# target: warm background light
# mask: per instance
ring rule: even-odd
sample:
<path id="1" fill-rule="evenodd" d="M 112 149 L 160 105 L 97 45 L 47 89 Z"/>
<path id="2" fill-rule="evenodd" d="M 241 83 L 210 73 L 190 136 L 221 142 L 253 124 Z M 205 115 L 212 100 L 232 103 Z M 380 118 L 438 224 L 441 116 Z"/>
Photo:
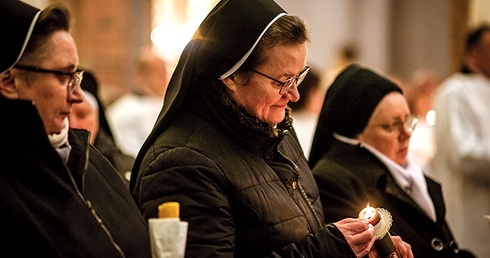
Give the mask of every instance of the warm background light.
<path id="1" fill-rule="evenodd" d="M 151 40 L 155 48 L 156 52 L 168 61 L 171 71 L 178 60 L 183 49 L 192 37 L 194 33 L 202 21 L 212 8 L 219 1 L 215 0 L 153 0 L 153 28 L 151 34 Z"/>
<path id="2" fill-rule="evenodd" d="M 426 120 L 428 125 L 430 126 L 434 126 L 435 124 L 436 115 L 436 111 L 434 110 L 429 110 L 427 114 L 426 115 Z"/>

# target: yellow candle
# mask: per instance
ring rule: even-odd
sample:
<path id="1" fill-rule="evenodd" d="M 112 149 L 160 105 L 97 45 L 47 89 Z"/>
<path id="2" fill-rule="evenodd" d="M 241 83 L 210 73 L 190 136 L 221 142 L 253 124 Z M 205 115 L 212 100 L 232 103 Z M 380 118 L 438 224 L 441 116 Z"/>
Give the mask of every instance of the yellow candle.
<path id="1" fill-rule="evenodd" d="M 180 204 L 177 202 L 164 202 L 158 206 L 158 217 L 161 218 L 179 218 L 180 216 L 179 211 L 180 213 Z"/>

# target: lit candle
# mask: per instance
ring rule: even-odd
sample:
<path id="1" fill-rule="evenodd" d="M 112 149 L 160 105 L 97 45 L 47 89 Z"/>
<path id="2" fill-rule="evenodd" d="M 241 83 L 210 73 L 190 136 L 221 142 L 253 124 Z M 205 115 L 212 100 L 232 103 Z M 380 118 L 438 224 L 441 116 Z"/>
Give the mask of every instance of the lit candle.
<path id="1" fill-rule="evenodd" d="M 375 247 L 380 257 L 388 257 L 392 258 L 396 257 L 400 257 L 396 250 L 396 248 L 389 232 L 388 232 L 392 224 L 392 218 L 390 213 L 386 209 L 370 207 L 369 203 L 365 208 L 361 210 L 358 216 L 360 220 L 361 219 L 368 221 L 374 228 L 374 234 L 377 239 L 375 243 Z"/>
<path id="2" fill-rule="evenodd" d="M 359 214 L 359 218 L 367 221 L 374 226 L 375 225 L 380 221 L 381 217 L 380 215 L 375 208 L 369 206 L 369 204 L 368 203 L 367 207 L 362 210 L 361 211 Z"/>

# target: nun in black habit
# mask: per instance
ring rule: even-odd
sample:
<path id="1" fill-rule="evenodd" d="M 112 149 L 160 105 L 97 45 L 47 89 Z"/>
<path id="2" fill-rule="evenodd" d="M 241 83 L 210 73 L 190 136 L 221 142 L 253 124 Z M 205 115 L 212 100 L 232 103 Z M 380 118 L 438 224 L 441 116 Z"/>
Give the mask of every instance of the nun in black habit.
<path id="1" fill-rule="evenodd" d="M 416 124 L 401 90 L 396 84 L 372 71 L 354 63 L 341 72 L 327 91 L 312 145 L 309 162 L 318 185 L 327 223 L 346 217 L 354 216 L 367 205 L 388 210 L 393 218 L 391 229 L 392 234 L 400 236 L 411 245 L 415 257 L 474 257 L 469 251 L 459 249 L 445 219 L 445 207 L 440 184 L 425 175 L 419 167 L 411 162 L 407 157 L 409 141 Z"/>
<path id="2" fill-rule="evenodd" d="M 3 257 L 44 257 L 139 258 L 152 257 L 147 224 L 134 202 L 126 184 L 103 155 L 89 144 L 89 132 L 68 128 L 67 116 L 71 111 L 72 104 L 83 102 L 83 93 L 79 85 L 83 71 L 76 71 L 78 57 L 75 44 L 69 32 L 71 17 L 66 7 L 58 4 L 48 6 L 42 11 L 21 1 L 13 0 L 2 0 L 0 4 L 0 27 L 2 31 L 0 46 L 0 132 L 2 136 L 0 147 L 0 205 L 1 209 L 0 226 L 4 235 L 0 244 Z"/>
<path id="3" fill-rule="evenodd" d="M 129 184 L 130 174 L 134 161 L 134 157 L 123 152 L 115 142 L 113 135 L 105 114 L 105 108 L 99 96 L 99 84 L 93 72 L 85 70 L 83 79 L 80 85 L 84 92 L 86 104 L 78 104 L 73 106 L 72 111 L 69 116 L 70 127 L 90 130 L 90 143 L 105 156 L 118 172 L 127 184 Z"/>
<path id="4" fill-rule="evenodd" d="M 139 153 L 133 168 L 130 186 L 133 196 L 146 219 L 157 217 L 158 204 L 168 201 L 179 201 L 181 218 L 189 223 L 186 257 L 353 257 L 366 255 L 374 243 L 373 231 L 365 221 L 349 218 L 333 224 L 325 224 L 317 187 L 292 127 L 287 102 L 299 100 L 297 88 L 310 69 L 306 64 L 307 45 L 309 38 L 305 24 L 298 17 L 290 16 L 272 0 L 231 0 L 219 2 L 206 18 L 184 50 L 170 81 L 162 110 L 155 126 Z M 410 253 L 407 245 L 399 239 L 400 248 L 406 253 Z"/>

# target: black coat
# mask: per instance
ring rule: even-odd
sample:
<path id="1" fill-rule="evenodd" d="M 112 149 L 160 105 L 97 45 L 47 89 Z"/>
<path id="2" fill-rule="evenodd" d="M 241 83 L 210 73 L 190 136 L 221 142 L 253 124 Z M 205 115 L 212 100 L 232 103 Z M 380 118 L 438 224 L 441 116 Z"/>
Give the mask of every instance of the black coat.
<path id="1" fill-rule="evenodd" d="M 145 218 L 157 217 L 157 206 L 166 201 L 178 201 L 181 205 L 181 219 L 189 223 L 188 238 L 185 257 L 355 257 L 339 230 L 332 225 L 326 226 L 323 221 L 322 209 L 316 184 L 295 135 L 290 132 L 279 132 L 279 136 L 270 136 L 266 131 L 266 127 L 260 128 L 261 123 L 241 112 L 233 104 L 225 105 L 223 100 L 210 99 L 203 94 L 188 106 L 182 108 L 175 118 L 159 136 L 146 153 L 135 181 L 133 195 Z M 207 98 L 206 104 L 199 102 Z M 291 128 L 282 124 L 287 129 Z"/>
<path id="2" fill-rule="evenodd" d="M 1 251 L 19 257 L 151 257 L 147 225 L 136 206 L 124 182 L 107 160 L 89 144 L 89 132 L 70 129 L 69 140 L 72 149 L 67 167 L 49 142 L 42 122 L 32 102 L 0 98 L 1 143 L 0 168 L 0 227 L 4 236 L 0 244 Z"/>
<path id="3" fill-rule="evenodd" d="M 131 171 L 135 158 L 129 155 L 122 152 L 117 146 L 113 138 L 102 128 L 100 128 L 96 137 L 94 144 L 93 144 L 96 149 L 102 153 L 116 169 L 127 184 L 129 185 L 129 178 Z"/>
<path id="4" fill-rule="evenodd" d="M 435 208 L 437 221 L 432 221 L 410 197 L 397 185 L 386 166 L 377 158 L 361 145 L 350 145 L 334 139 L 330 148 L 318 162 L 313 169 L 313 173 L 319 188 L 322 202 L 324 207 L 325 218 L 327 222 L 335 221 L 344 217 L 357 217 L 359 212 L 368 204 L 372 207 L 379 207 L 388 210 L 393 217 L 392 234 L 401 236 L 403 240 L 411 245 L 415 257 L 460 257 L 452 251 L 458 249 L 445 218 L 445 207 L 440 185 L 426 176 L 427 187 Z M 432 245 L 432 241 L 437 238 L 445 244 L 445 248 L 441 251 L 435 251 Z"/>

